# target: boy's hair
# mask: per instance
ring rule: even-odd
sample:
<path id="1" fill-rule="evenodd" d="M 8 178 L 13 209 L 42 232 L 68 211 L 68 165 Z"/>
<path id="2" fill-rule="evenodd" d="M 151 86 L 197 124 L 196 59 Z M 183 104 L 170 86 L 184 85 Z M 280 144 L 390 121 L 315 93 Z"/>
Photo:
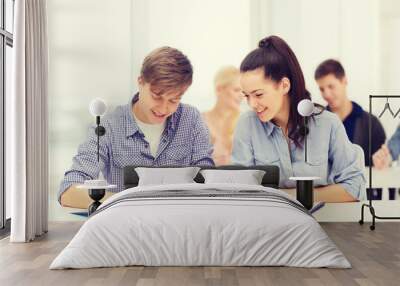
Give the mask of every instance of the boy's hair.
<path id="1" fill-rule="evenodd" d="M 314 75 L 315 80 L 317 80 L 330 74 L 333 74 L 337 79 L 341 79 L 345 76 L 345 72 L 343 67 L 339 61 L 333 59 L 329 59 L 324 61 L 317 67 L 317 68 Z"/>
<path id="2" fill-rule="evenodd" d="M 193 69 L 189 60 L 183 53 L 176 49 L 169 47 L 162 47 L 153 51 L 144 59 L 141 70 L 141 76 L 145 82 L 150 84 L 153 92 L 160 94 L 171 91 L 177 91 L 186 88 L 191 85 L 192 81 Z"/>

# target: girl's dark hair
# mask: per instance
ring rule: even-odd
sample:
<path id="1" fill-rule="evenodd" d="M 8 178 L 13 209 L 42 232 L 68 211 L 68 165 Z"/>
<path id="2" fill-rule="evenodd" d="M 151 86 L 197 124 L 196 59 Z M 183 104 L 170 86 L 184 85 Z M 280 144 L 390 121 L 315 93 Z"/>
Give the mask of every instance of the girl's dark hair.
<path id="1" fill-rule="evenodd" d="M 270 36 L 263 39 L 259 43 L 258 48 L 249 53 L 241 63 L 240 70 L 242 72 L 252 71 L 259 68 L 263 68 L 265 77 L 273 80 L 279 82 L 282 78 L 287 77 L 290 81 L 290 88 L 289 92 L 290 108 L 288 125 L 289 129 L 289 138 L 293 140 L 296 146 L 300 146 L 304 139 L 305 133 L 301 131 L 304 127 L 304 120 L 297 110 L 297 106 L 300 101 L 304 99 L 311 99 L 310 93 L 306 90 L 304 77 L 298 61 L 294 53 L 284 40 L 277 36 Z"/>

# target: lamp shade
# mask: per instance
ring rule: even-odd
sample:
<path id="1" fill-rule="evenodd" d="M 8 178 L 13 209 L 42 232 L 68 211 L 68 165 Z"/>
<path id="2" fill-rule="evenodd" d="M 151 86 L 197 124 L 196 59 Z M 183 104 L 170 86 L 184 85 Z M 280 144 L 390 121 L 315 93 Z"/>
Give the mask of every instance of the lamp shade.
<path id="1" fill-rule="evenodd" d="M 312 101 L 308 99 L 302 99 L 298 104 L 297 109 L 299 114 L 305 117 L 310 116 L 313 114 L 314 109 L 314 105 Z"/>
<path id="2" fill-rule="evenodd" d="M 97 116 L 103 116 L 106 112 L 107 107 L 105 103 L 102 99 L 98 98 L 97 98 L 93 100 L 92 100 L 89 105 L 89 110 L 92 115 L 96 117 Z"/>

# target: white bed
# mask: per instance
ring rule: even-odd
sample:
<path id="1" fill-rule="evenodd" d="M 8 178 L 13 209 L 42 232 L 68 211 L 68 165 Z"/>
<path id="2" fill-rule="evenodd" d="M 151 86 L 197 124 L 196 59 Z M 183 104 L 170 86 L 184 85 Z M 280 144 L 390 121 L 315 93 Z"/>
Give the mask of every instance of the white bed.
<path id="1" fill-rule="evenodd" d="M 87 220 L 72 240 L 51 264 L 50 269 L 108 267 L 135 265 L 158 266 L 278 266 L 350 268 L 350 264 L 342 253 L 330 239 L 314 218 L 297 202 L 279 190 L 261 186 L 233 184 L 203 184 L 194 183 L 159 186 L 140 186 L 128 189 L 115 195 L 102 204 L 95 214 Z"/>

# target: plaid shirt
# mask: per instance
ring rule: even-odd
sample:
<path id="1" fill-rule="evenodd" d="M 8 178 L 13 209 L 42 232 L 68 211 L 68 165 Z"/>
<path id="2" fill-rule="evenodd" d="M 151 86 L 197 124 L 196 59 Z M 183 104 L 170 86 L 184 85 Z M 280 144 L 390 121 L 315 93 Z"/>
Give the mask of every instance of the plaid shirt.
<path id="1" fill-rule="evenodd" d="M 100 138 L 99 151 L 101 161 L 97 162 L 97 136 L 94 132 L 96 125 L 90 126 L 88 138 L 78 149 L 77 155 L 74 156 L 71 168 L 67 171 L 61 184 L 58 196 L 59 201 L 63 192 L 73 184 L 82 183 L 86 180 L 97 178 L 101 170 L 108 183 L 117 185 L 117 189 L 110 189 L 114 192 L 119 192 L 123 190 L 123 168 L 128 165 L 145 166 L 161 166 L 214 165 L 211 155 L 212 147 L 210 143 L 208 130 L 202 119 L 198 110 L 190 105 L 180 103 L 176 112 L 167 118 L 166 127 L 160 139 L 158 150 L 155 156 L 151 155 L 149 144 L 133 118 L 132 106 L 138 99 L 137 93 L 129 103 L 123 106 L 118 106 L 115 111 L 103 118 L 101 124 L 106 128 L 106 134 Z"/>

